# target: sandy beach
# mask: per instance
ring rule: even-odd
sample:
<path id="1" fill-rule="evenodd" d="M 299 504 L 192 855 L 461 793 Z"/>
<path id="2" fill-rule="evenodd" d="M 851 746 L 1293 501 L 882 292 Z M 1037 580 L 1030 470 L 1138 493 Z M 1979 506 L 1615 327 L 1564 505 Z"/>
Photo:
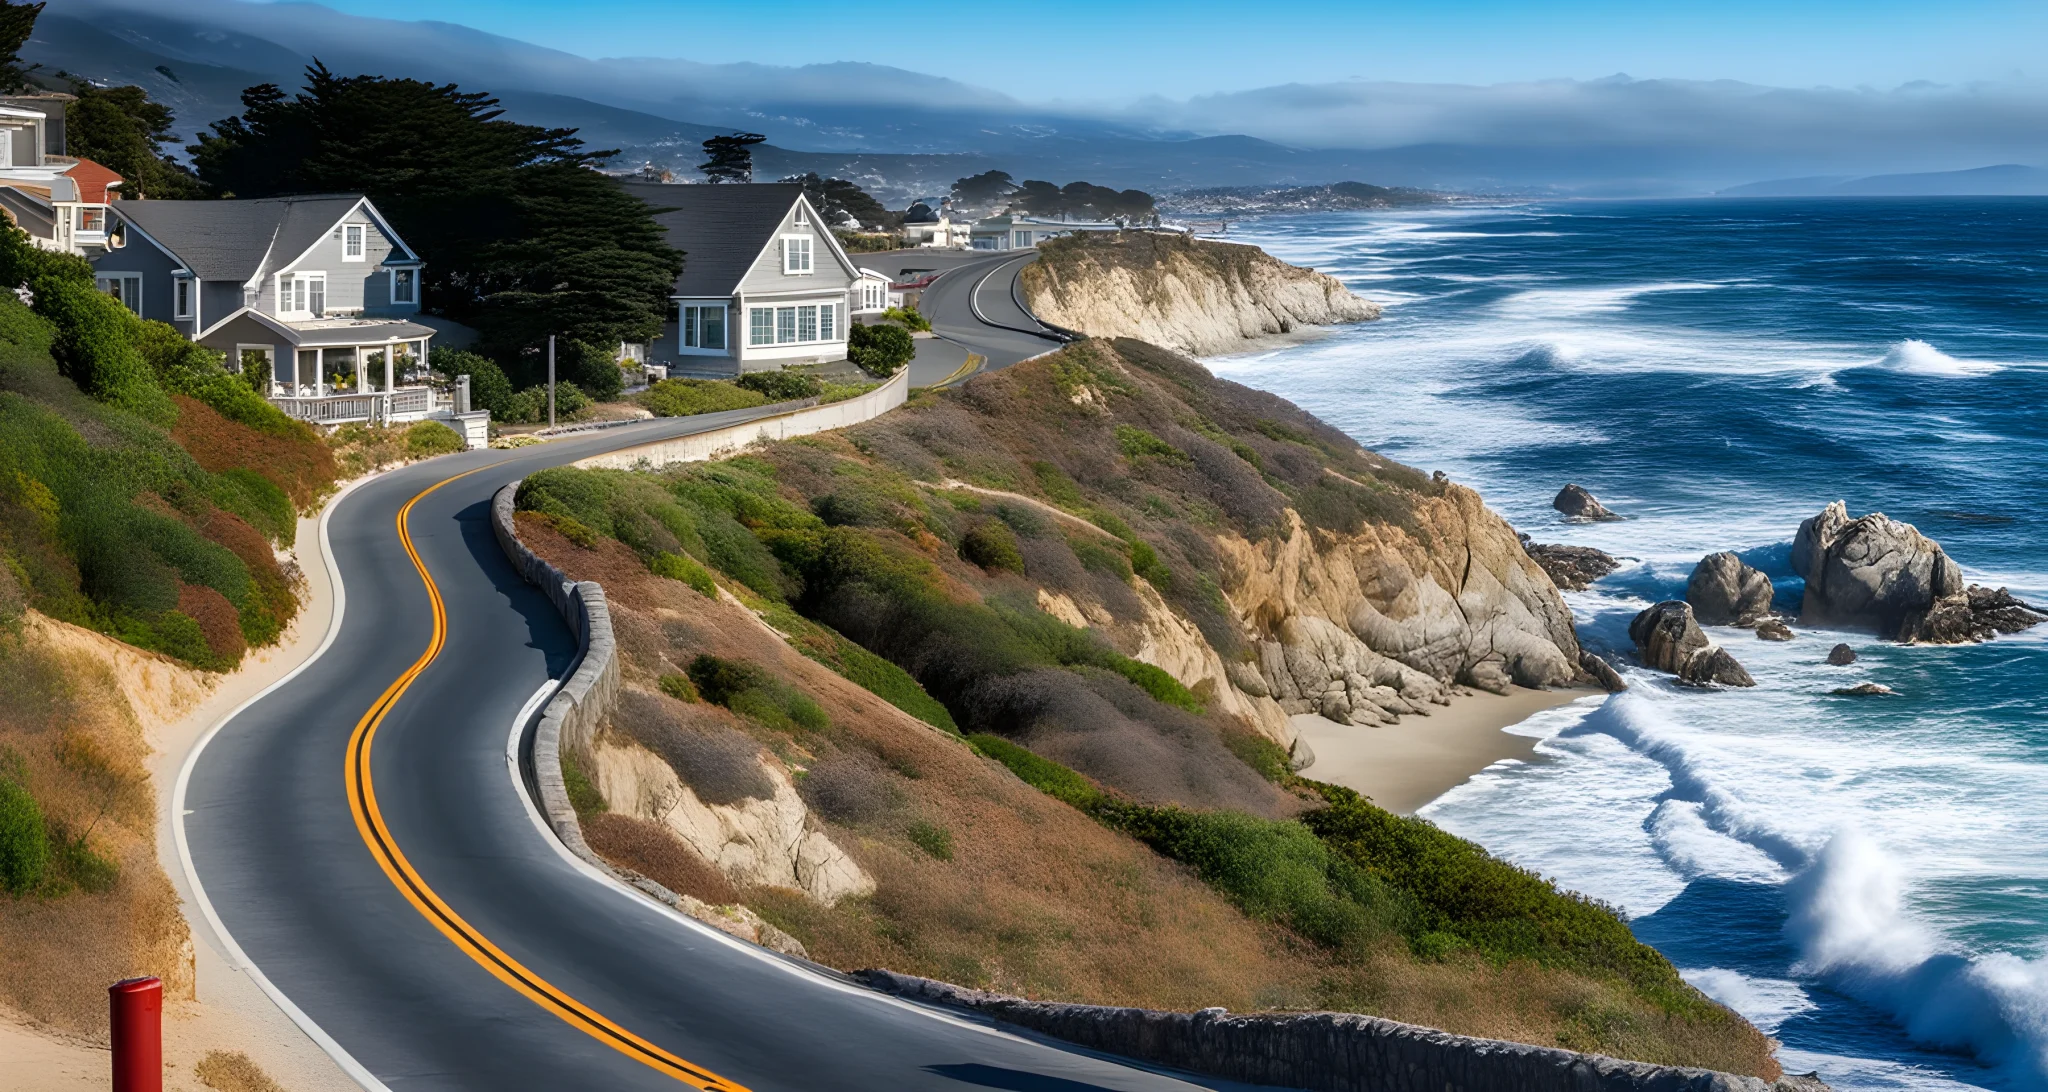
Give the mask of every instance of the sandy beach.
<path id="1" fill-rule="evenodd" d="M 1314 763 L 1300 771 L 1304 776 L 1357 790 L 1392 812 L 1408 815 L 1496 762 L 1508 758 L 1529 759 L 1537 741 L 1502 730 L 1542 711 L 1582 699 L 1603 696 L 1605 691 L 1581 688 L 1538 690 L 1515 687 L 1508 696 L 1479 692 L 1455 698 L 1449 706 L 1436 708 L 1428 717 L 1405 716 L 1396 725 L 1342 725 L 1311 713 L 1292 716 L 1293 726 L 1315 755 Z"/>

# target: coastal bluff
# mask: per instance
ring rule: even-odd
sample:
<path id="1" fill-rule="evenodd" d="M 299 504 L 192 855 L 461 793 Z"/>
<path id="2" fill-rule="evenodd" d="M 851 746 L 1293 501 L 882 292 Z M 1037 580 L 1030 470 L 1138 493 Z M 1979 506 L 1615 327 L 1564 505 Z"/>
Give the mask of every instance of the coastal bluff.
<path id="1" fill-rule="evenodd" d="M 1255 246 L 1195 239 L 1175 233 L 1131 231 L 1114 233 L 1085 233 L 1048 241 L 1040 246 L 1040 257 L 1019 275 L 1026 304 L 1041 320 L 1095 337 L 1129 337 L 1199 357 L 1240 349 L 1247 340 L 1292 332 L 1302 327 L 1378 319 L 1379 306 L 1352 293 L 1332 276 L 1279 261 Z"/>

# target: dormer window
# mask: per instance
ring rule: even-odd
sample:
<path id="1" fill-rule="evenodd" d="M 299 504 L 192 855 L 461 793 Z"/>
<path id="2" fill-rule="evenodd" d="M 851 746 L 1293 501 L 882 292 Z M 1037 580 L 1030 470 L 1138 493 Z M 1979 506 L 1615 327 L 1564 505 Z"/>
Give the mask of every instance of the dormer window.
<path id="1" fill-rule="evenodd" d="M 812 271 L 812 237 L 807 235 L 794 235 L 783 238 L 784 271 L 786 275 L 809 275 Z"/>
<path id="2" fill-rule="evenodd" d="M 365 242 L 366 224 L 344 224 L 342 228 L 343 235 L 342 260 L 349 262 L 360 262 L 365 260 L 366 247 Z"/>
<path id="3" fill-rule="evenodd" d="M 326 309 L 326 278 L 324 273 L 301 273 L 279 278 L 279 305 L 280 317 L 305 319 L 322 317 Z"/>
<path id="4" fill-rule="evenodd" d="M 417 303 L 416 288 L 416 271 L 407 267 L 391 270 L 391 302 L 395 305 Z"/>

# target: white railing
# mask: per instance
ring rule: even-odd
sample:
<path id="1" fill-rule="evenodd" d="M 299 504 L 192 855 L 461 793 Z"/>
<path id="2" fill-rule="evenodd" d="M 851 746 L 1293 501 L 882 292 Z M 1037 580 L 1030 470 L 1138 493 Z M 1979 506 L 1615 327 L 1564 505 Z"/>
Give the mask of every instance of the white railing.
<path id="1" fill-rule="evenodd" d="M 317 425 L 383 422 L 424 419 L 438 408 L 452 408 L 452 398 L 425 386 L 401 388 L 388 392 L 379 391 L 321 395 L 275 395 L 269 400 L 289 417 Z"/>
<path id="2" fill-rule="evenodd" d="M 392 416 L 430 413 L 433 407 L 433 390 L 427 387 L 399 388 L 388 393 L 387 415 Z"/>

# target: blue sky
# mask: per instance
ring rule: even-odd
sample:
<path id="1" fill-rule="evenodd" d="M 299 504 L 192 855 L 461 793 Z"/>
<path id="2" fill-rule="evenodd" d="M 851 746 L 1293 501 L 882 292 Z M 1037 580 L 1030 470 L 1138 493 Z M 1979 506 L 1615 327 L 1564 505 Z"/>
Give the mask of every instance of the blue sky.
<path id="1" fill-rule="evenodd" d="M 448 21 L 589 56 L 650 56 L 788 64 L 843 60 L 876 62 L 967 81 L 1035 101 L 1122 101 L 1153 93 L 1176 98 L 1292 82 L 1323 83 L 1352 79 L 1477 84 L 1552 78 L 1590 79 L 1622 72 L 1640 78 L 1733 79 L 1779 86 L 1893 87 L 1913 80 L 2027 82 L 2048 79 L 2048 3 L 2041 0 L 1717 0 L 1523 0 L 1408 0 L 1398 3 L 1309 0 L 1183 0 L 861 4 L 838 0 L 729 0 L 719 3 L 631 0 L 324 0 L 331 7 L 367 16 Z"/>

